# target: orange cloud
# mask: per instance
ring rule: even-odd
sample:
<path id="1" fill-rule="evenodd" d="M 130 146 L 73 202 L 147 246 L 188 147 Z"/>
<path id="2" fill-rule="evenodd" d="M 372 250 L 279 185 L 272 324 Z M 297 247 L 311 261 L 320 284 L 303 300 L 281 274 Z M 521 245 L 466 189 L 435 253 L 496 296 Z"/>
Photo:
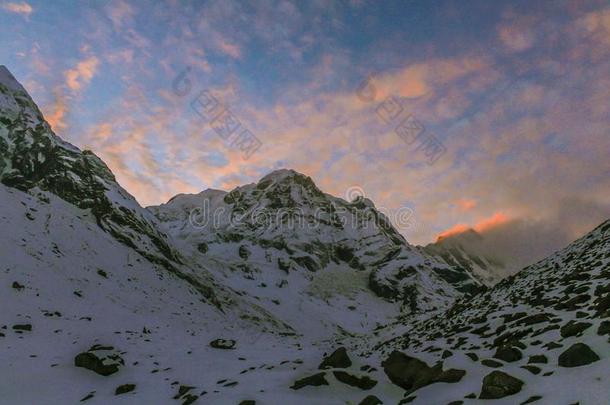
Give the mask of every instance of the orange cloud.
<path id="1" fill-rule="evenodd" d="M 27 17 L 33 12 L 33 8 L 27 3 L 26 2 L 22 2 L 18 3 L 9 2 L 3 4 L 2 7 L 5 10 L 14 13 L 23 15 Z"/>
<path id="2" fill-rule="evenodd" d="M 88 84 L 95 74 L 99 63 L 99 58 L 92 56 L 78 63 L 76 67 L 65 72 L 66 83 L 69 88 L 74 91 L 80 90 L 84 85 Z"/>
<path id="3" fill-rule="evenodd" d="M 442 232 L 437 235 L 437 242 L 445 238 L 466 232 L 472 229 L 470 226 L 463 224 L 457 224 L 447 230 Z"/>
<path id="4" fill-rule="evenodd" d="M 485 232 L 495 227 L 499 226 L 508 222 L 509 218 L 505 214 L 501 212 L 497 212 L 492 217 L 483 220 L 478 223 L 474 226 L 474 230 L 480 233 Z"/>
<path id="5" fill-rule="evenodd" d="M 55 101 L 51 108 L 46 112 L 44 114 L 47 121 L 51 127 L 55 132 L 59 132 L 66 128 L 65 118 L 68 110 L 68 103 L 67 98 L 63 91 L 58 87 L 53 90 Z"/>
<path id="6" fill-rule="evenodd" d="M 473 230 L 479 233 L 482 233 L 501 225 L 507 223 L 509 220 L 508 216 L 501 212 L 498 212 L 489 218 L 484 219 L 480 221 L 473 226 L 469 226 L 464 224 L 459 224 L 455 225 L 447 230 L 442 232 L 437 235 L 437 242 L 445 238 L 456 235 L 464 233 L 468 231 Z"/>
<path id="7" fill-rule="evenodd" d="M 477 204 L 475 200 L 462 198 L 463 199 L 459 199 L 456 203 L 461 210 L 466 211 L 473 209 Z"/>

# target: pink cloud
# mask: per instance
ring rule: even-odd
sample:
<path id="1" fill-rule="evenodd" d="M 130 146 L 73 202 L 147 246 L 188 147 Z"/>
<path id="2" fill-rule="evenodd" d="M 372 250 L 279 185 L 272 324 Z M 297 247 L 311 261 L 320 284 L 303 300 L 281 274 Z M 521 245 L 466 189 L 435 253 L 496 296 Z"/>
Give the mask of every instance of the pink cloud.
<path id="1" fill-rule="evenodd" d="M 221 40 L 218 44 L 219 49 L 224 53 L 229 56 L 233 58 L 238 59 L 241 57 L 241 50 L 239 46 L 235 44 L 228 42 L 224 40 Z"/>
<path id="2" fill-rule="evenodd" d="M 18 2 L 20 3 L 12 2 L 3 3 L 2 8 L 7 11 L 25 16 L 27 18 L 34 10 L 32 6 L 25 2 Z"/>
<path id="3" fill-rule="evenodd" d="M 88 84 L 95 74 L 99 64 L 99 58 L 92 56 L 79 62 L 75 68 L 67 70 L 64 74 L 68 88 L 74 91 L 80 90 L 84 85 Z"/>

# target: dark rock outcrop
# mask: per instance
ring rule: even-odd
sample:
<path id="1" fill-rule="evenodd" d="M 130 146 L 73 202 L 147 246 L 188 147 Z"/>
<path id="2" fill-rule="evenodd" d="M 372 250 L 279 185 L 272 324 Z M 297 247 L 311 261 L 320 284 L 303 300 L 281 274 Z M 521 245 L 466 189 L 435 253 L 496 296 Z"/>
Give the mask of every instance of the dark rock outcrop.
<path id="1" fill-rule="evenodd" d="M 583 343 L 576 343 L 564 351 L 559 357 L 558 362 L 559 366 L 564 367 L 577 367 L 593 363 L 600 360 L 599 356 L 587 345 Z"/>
<path id="2" fill-rule="evenodd" d="M 484 377 L 480 396 L 478 397 L 481 399 L 497 399 L 516 394 L 521 391 L 524 382 L 501 371 L 496 370 Z"/>

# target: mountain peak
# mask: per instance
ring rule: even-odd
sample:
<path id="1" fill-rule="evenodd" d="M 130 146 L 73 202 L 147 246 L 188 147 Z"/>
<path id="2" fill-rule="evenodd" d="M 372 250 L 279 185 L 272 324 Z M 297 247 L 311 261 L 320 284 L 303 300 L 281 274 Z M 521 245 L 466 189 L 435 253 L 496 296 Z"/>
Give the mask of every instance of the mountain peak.
<path id="1" fill-rule="evenodd" d="M 0 84 L 1 84 L 14 91 L 19 91 L 26 92 L 22 85 L 18 82 L 12 74 L 5 65 L 0 65 Z"/>
<path id="2" fill-rule="evenodd" d="M 271 172 L 263 177 L 260 182 L 271 180 L 271 181 L 278 182 L 290 177 L 300 176 L 301 177 L 309 177 L 292 169 L 283 168 Z"/>

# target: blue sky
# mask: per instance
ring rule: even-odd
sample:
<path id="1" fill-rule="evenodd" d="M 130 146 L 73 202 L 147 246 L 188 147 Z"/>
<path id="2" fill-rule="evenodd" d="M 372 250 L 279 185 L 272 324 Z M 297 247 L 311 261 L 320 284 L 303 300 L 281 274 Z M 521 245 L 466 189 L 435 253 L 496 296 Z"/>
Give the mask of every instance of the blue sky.
<path id="1" fill-rule="evenodd" d="M 323 190 L 342 197 L 350 187 L 357 187 L 390 214 L 406 206 L 414 210 L 413 223 L 400 229 L 410 242 L 427 243 L 442 233 L 473 227 L 481 231 L 518 222 L 539 224 L 570 241 L 610 215 L 610 167 L 610 7 L 607 1 L 326 1 L 296 2 L 263 0 L 254 2 L 196 1 L 0 1 L 0 59 L 27 88 L 59 136 L 82 148 L 91 149 L 109 164 L 120 182 L 144 205 L 163 203 L 176 193 L 197 192 L 208 187 L 226 189 L 257 180 L 271 170 L 286 166 L 312 176 Z M 221 138 L 189 105 L 205 89 L 220 101 L 262 145 L 250 156 Z M 445 151 L 432 165 L 426 152 L 408 145 L 394 132 L 398 123 L 410 114 L 425 127 L 425 138 L 439 143 Z M 398 121 L 383 123 L 375 110 L 389 99 L 397 100 L 404 110 Z M 368 101 L 358 97 L 357 88 L 373 72 L 374 97 Z M 177 94 L 172 85 L 187 67 L 185 94 Z"/>

